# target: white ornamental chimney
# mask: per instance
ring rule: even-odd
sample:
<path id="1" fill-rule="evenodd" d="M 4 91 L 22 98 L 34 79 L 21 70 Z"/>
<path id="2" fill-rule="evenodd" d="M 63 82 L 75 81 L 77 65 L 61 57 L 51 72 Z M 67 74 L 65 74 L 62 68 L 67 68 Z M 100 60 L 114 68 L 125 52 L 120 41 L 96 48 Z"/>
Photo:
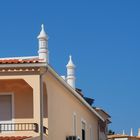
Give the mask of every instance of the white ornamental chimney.
<path id="1" fill-rule="evenodd" d="M 49 56 L 47 55 L 49 55 L 48 46 L 48 36 L 45 31 L 44 29 L 44 25 L 42 23 L 41 27 L 41 31 L 37 38 L 38 38 L 39 42 L 39 51 L 38 49 L 39 59 L 40 59 L 44 62 L 47 62 L 48 64 L 49 60 Z"/>
<path id="2" fill-rule="evenodd" d="M 125 130 L 123 130 L 123 135 L 125 135 Z"/>
<path id="3" fill-rule="evenodd" d="M 75 89 L 75 78 L 76 80 L 75 75 L 75 66 L 72 61 L 72 57 L 70 54 L 69 59 L 69 61 L 67 65 L 66 64 L 67 70 L 67 78 L 66 79 L 68 84 L 74 89 Z"/>
<path id="4" fill-rule="evenodd" d="M 133 136 L 133 129 L 131 127 L 130 136 Z"/>
<path id="5" fill-rule="evenodd" d="M 138 130 L 138 137 L 140 137 L 140 127 Z"/>

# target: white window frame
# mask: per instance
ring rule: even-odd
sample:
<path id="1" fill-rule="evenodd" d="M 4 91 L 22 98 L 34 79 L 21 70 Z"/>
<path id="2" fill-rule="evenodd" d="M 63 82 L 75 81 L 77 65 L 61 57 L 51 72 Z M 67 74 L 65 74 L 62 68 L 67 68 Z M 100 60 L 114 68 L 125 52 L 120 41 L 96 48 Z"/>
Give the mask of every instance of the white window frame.
<path id="1" fill-rule="evenodd" d="M 73 116 L 73 135 L 76 136 L 77 134 L 77 115 L 74 111 Z"/>
<path id="2" fill-rule="evenodd" d="M 81 118 L 81 130 L 82 128 L 82 123 L 85 123 L 85 132 L 87 128 L 87 123 L 85 119 Z"/>
<path id="3" fill-rule="evenodd" d="M 81 121 L 81 131 L 83 128 L 82 123 L 86 124 L 85 125 L 85 130 L 84 128 L 85 132 L 85 139 L 87 140 L 87 122 L 86 121 L 82 116 Z M 82 137 L 81 136 L 81 138 L 82 138 Z"/>

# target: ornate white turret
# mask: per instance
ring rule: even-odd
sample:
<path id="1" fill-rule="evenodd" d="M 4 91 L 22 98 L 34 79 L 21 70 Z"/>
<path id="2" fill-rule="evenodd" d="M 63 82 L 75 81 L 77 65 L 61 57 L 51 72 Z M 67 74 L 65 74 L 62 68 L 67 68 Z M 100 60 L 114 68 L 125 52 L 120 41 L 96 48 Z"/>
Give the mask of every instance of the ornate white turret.
<path id="1" fill-rule="evenodd" d="M 49 56 L 48 45 L 48 36 L 45 31 L 44 29 L 44 25 L 42 23 L 41 27 L 41 31 L 37 38 L 38 38 L 39 42 L 39 51 L 38 49 L 39 59 L 40 59 L 44 62 L 49 62 L 49 58 L 48 54 Z"/>
<path id="2" fill-rule="evenodd" d="M 75 89 L 75 78 L 76 80 L 75 75 L 75 66 L 72 61 L 72 57 L 70 54 L 69 59 L 69 61 L 67 65 L 66 64 L 67 70 L 67 78 L 66 79 L 68 84 L 74 89 Z"/>
<path id="3" fill-rule="evenodd" d="M 133 136 L 133 129 L 131 128 L 130 132 L 130 136 Z"/>
<path id="4" fill-rule="evenodd" d="M 138 130 L 138 137 L 140 137 L 140 127 Z"/>
<path id="5" fill-rule="evenodd" d="M 125 135 L 125 131 L 124 129 L 122 135 Z"/>

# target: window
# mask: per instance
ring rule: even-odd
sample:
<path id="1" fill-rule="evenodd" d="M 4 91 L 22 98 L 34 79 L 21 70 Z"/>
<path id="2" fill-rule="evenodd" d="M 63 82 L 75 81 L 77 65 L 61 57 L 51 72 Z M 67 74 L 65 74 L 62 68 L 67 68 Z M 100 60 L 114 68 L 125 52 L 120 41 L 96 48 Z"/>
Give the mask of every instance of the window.
<path id="1" fill-rule="evenodd" d="M 85 140 L 86 136 L 86 132 L 85 129 L 86 131 L 86 126 L 85 122 L 82 121 L 82 140 Z"/>
<path id="2" fill-rule="evenodd" d="M 8 121 L 12 120 L 12 96 L 10 95 L 0 95 L 0 121 Z"/>

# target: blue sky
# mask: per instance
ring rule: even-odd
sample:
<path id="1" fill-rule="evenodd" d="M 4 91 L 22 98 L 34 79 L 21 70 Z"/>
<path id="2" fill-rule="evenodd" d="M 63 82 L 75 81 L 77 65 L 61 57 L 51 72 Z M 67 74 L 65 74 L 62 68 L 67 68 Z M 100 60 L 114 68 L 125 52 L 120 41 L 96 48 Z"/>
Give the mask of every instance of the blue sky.
<path id="1" fill-rule="evenodd" d="M 6 0 L 2 0 L 0 4 L 0 57 L 19 56 L 26 56 L 37 55 L 38 45 L 37 36 L 40 30 L 40 26 L 43 22 L 49 35 L 50 65 L 61 75 L 65 74 L 66 72 L 65 66 L 68 60 L 68 55 L 72 54 L 74 63 L 76 64 L 76 76 L 77 78 L 76 83 L 77 87 L 82 88 L 85 95 L 95 99 L 95 106 L 104 108 L 112 117 L 112 123 L 109 127 L 117 133 L 121 133 L 124 128 L 128 134 L 131 127 L 134 128 L 135 134 L 137 134 L 137 130 L 140 126 L 140 112 L 139 108 L 140 104 L 140 54 L 140 1 L 138 0 L 133 1 L 131 0 L 124 1 L 120 0 L 101 0 L 97 1 L 93 0 L 58 0 L 60 1 L 53 0 L 49 1 L 45 0 L 23 0 L 25 1 L 14 0 L 10 1 Z"/>

